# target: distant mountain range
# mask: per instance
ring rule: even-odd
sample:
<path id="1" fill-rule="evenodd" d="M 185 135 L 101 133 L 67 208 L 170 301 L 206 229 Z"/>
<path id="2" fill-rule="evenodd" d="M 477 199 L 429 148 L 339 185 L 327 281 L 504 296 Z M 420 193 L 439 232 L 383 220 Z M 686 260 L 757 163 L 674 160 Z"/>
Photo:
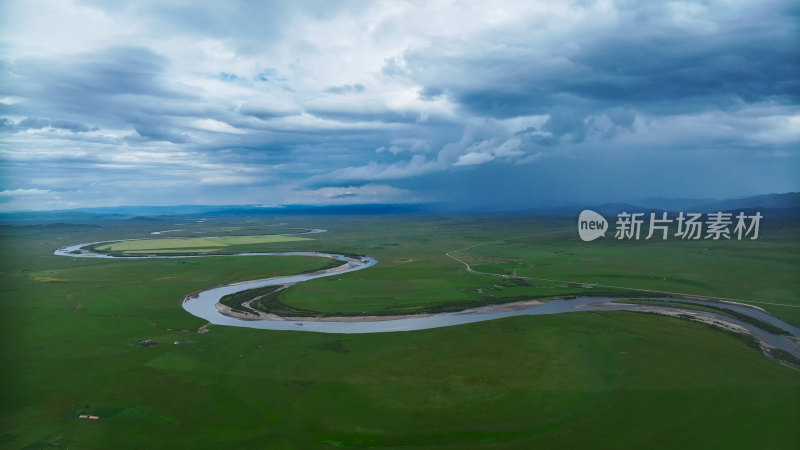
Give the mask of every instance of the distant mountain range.
<path id="1" fill-rule="evenodd" d="M 581 210 L 589 209 L 606 216 L 612 216 L 624 212 L 662 213 L 666 212 L 677 213 L 682 211 L 686 213 L 735 212 L 743 211 L 750 214 L 756 211 L 768 212 L 770 217 L 779 218 L 800 218 L 800 193 L 771 194 L 735 199 L 716 200 L 712 199 L 666 198 L 648 198 L 629 203 L 614 203 L 573 205 L 555 208 L 538 209 L 530 212 L 546 215 L 557 216 L 576 216 Z"/>
<path id="2" fill-rule="evenodd" d="M 261 205 L 187 205 L 165 206 L 130 206 L 91 208 L 51 211 L 25 211 L 0 213 L 0 224 L 89 223 L 98 220 L 151 220 L 166 216 L 186 216 L 209 215 L 221 216 L 242 215 L 373 215 L 408 214 L 515 214 L 574 217 L 583 209 L 590 209 L 607 216 L 615 215 L 621 212 L 698 212 L 705 213 L 719 211 L 735 212 L 744 211 L 750 214 L 757 210 L 772 218 L 800 218 L 800 192 L 771 194 L 735 199 L 646 198 L 632 203 L 616 203 L 569 205 L 559 207 L 526 209 L 461 208 L 450 205 L 428 203 L 424 204 L 373 204 L 316 206 L 308 205 L 267 206 Z"/>
<path id="3" fill-rule="evenodd" d="M 643 199 L 640 203 L 649 207 L 672 211 L 676 211 L 680 210 L 705 212 L 722 211 L 736 209 L 771 208 L 772 209 L 785 209 L 800 208 L 800 193 L 796 193 L 773 194 L 762 195 L 738 199 L 716 200 L 711 199 L 651 198 Z"/>

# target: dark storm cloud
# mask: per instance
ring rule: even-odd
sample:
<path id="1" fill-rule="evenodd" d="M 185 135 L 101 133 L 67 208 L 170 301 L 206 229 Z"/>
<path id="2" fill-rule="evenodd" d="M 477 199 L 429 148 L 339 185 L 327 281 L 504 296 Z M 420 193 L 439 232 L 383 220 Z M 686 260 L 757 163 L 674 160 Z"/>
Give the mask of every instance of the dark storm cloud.
<path id="1" fill-rule="evenodd" d="M 419 121 L 419 114 L 411 111 L 407 112 L 401 112 L 388 110 L 368 111 L 350 111 L 343 108 L 318 108 L 312 107 L 305 109 L 308 113 L 321 118 L 345 122 L 371 122 L 394 123 L 413 123 Z"/>
<path id="2" fill-rule="evenodd" d="M 348 198 L 357 197 L 357 194 L 353 193 L 346 193 L 342 194 L 333 195 L 329 198 L 334 199 L 339 199 Z"/>
<path id="3" fill-rule="evenodd" d="M 132 141 L 137 141 L 143 138 L 143 140 L 164 141 L 174 143 L 187 143 L 191 142 L 191 138 L 185 133 L 176 132 L 172 127 L 161 125 L 156 122 L 149 120 L 138 120 L 134 119 L 129 121 L 138 135 L 136 136 L 127 136 L 126 139 Z"/>
<path id="4" fill-rule="evenodd" d="M 597 100 L 618 102 L 644 107 L 661 102 L 679 102 L 683 105 L 702 107 L 697 100 L 712 101 L 726 107 L 727 99 L 740 99 L 746 102 L 756 102 L 773 97 L 786 101 L 796 101 L 800 95 L 800 67 L 796 62 L 799 41 L 774 31 L 772 23 L 763 27 L 751 28 L 730 34 L 709 36 L 700 40 L 677 35 L 654 36 L 645 41 L 626 36 L 615 36 L 591 45 L 575 57 L 576 63 L 589 70 L 584 74 L 577 74 L 566 82 L 555 85 L 556 89 Z"/>
<path id="5" fill-rule="evenodd" d="M 92 127 L 79 123 L 63 120 L 54 120 L 28 117 L 16 125 L 16 129 L 21 130 L 34 129 L 53 128 L 66 130 L 78 133 L 81 132 L 96 131 L 98 127 Z"/>
<path id="6" fill-rule="evenodd" d="M 165 58 L 146 48 L 132 47 L 114 47 L 91 53 L 53 60 L 27 59 L 13 62 L 3 74 L 5 83 L 13 90 L 13 95 L 23 96 L 27 101 L 7 108 L 13 112 L 39 114 L 49 112 L 103 123 L 108 126 L 121 126 L 132 122 L 131 118 L 140 117 L 144 120 L 160 121 L 161 119 L 143 113 L 149 103 L 162 103 L 172 100 L 188 100 L 191 96 L 169 88 L 161 77 L 168 63 Z M 51 127 L 71 129 L 75 131 L 90 131 L 91 127 L 67 120 L 32 119 L 24 119 L 17 127 L 21 129 Z"/>
<path id="7" fill-rule="evenodd" d="M 358 93 L 365 91 L 365 87 L 360 84 L 345 84 L 347 85 L 336 86 L 332 86 L 324 90 L 324 92 L 335 94 L 339 94 Z"/>
<path id="8" fill-rule="evenodd" d="M 65 58 L 59 61 L 47 61 L 33 60 L 15 70 L 20 76 L 36 85 L 44 88 L 47 95 L 54 95 L 61 99 L 75 101 L 80 96 L 100 97 L 110 95 L 134 95 L 141 96 L 174 97 L 179 95 L 165 87 L 160 77 L 168 65 L 168 60 L 150 49 L 141 47 L 111 47 L 101 51 Z M 47 77 L 51 83 L 42 83 L 41 77 Z"/>
<path id="9" fill-rule="evenodd" d="M 253 117 L 260 119 L 272 119 L 295 114 L 300 111 L 291 111 L 275 109 L 263 106 L 257 106 L 245 105 L 240 108 L 239 112 L 243 115 Z"/>
<path id="10" fill-rule="evenodd" d="M 711 107 L 732 108 L 742 104 L 769 100 L 795 103 L 800 97 L 800 74 L 797 8 L 789 2 L 768 4 L 744 17 L 718 22 L 718 30 L 701 33 L 680 29 L 661 20 L 664 5 L 655 1 L 637 5 L 640 11 L 622 16 L 621 22 L 611 29 L 587 36 L 578 36 L 576 48 L 544 51 L 527 42 L 524 34 L 511 32 L 506 36 L 486 37 L 489 42 L 513 42 L 513 46 L 491 46 L 484 53 L 442 54 L 435 47 L 407 53 L 408 72 L 425 83 L 423 97 L 446 92 L 472 114 L 501 118 L 546 113 L 553 107 L 568 107 L 586 112 L 600 110 L 608 106 L 634 107 L 642 111 L 667 112 L 700 110 Z"/>
<path id="11" fill-rule="evenodd" d="M 420 98 L 426 100 L 430 100 L 441 96 L 445 93 L 444 89 L 438 86 L 426 86 L 420 93 Z"/>

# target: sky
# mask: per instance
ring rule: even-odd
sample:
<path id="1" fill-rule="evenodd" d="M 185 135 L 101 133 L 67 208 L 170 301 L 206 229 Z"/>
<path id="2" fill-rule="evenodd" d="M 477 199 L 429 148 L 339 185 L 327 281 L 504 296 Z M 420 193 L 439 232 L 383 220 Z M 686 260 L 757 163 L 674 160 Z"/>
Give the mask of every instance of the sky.
<path id="1" fill-rule="evenodd" d="M 792 0 L 624 1 L 309 1 L 87 1 L 5 0 L 0 3 L 0 210 L 42 210 L 124 205 L 437 203 L 473 207 L 531 208 L 564 204 L 627 201 L 648 197 L 733 198 L 766 193 L 800 191 L 800 3 Z"/>

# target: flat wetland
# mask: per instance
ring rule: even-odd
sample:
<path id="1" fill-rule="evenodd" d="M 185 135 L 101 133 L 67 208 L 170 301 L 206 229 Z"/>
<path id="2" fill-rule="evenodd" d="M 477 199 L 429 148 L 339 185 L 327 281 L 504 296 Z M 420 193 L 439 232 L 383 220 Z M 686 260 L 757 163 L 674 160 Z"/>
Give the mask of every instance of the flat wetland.
<path id="1" fill-rule="evenodd" d="M 758 241 L 579 241 L 572 220 L 520 217 L 324 216 L 158 217 L 151 220 L 114 220 L 83 225 L 2 226 L 2 359 L 0 439 L 1 448 L 359 448 L 382 447 L 415 448 L 743 448 L 794 449 L 800 441 L 800 372 L 775 363 L 738 338 L 705 325 L 676 318 L 623 311 L 584 312 L 550 316 L 522 316 L 445 328 L 395 333 L 342 335 L 211 326 L 181 309 L 183 296 L 218 285 L 330 268 L 330 260 L 302 256 L 141 259 L 88 259 L 53 256 L 54 249 L 80 243 L 125 239 L 182 238 L 110 244 L 111 252 L 169 252 L 200 248 L 206 253 L 313 251 L 372 256 L 380 262 L 375 267 L 300 283 L 278 292 L 275 299 L 287 307 L 324 314 L 390 315 L 419 313 L 568 295 L 604 295 L 626 299 L 639 289 L 735 299 L 758 306 L 789 323 L 800 326 L 800 223 L 770 223 Z M 255 235 L 325 227 L 328 233 L 253 239 Z M 482 244 L 453 254 L 479 272 L 525 277 L 511 278 L 471 273 L 445 253 Z M 82 412 L 99 415 L 99 420 L 77 419 Z M 183 229 L 160 236 L 150 233 Z"/>

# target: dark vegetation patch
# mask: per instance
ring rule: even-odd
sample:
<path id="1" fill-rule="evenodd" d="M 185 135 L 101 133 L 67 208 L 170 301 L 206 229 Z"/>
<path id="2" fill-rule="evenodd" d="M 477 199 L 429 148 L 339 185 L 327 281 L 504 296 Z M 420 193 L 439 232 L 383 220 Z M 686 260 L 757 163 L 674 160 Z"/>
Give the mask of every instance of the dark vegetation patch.
<path id="1" fill-rule="evenodd" d="M 721 331 L 738 339 L 744 343 L 748 346 L 757 350 L 760 352 L 761 348 L 760 342 L 754 336 L 749 333 L 744 333 L 733 331 L 729 329 L 716 326 L 712 324 L 705 324 L 708 326 Z"/>
<path id="2" fill-rule="evenodd" d="M 310 347 L 315 350 L 326 351 L 341 354 L 345 354 L 350 352 L 350 349 L 346 345 L 347 341 L 341 340 L 335 340 L 337 341 L 324 342 Z"/>
<path id="3" fill-rule="evenodd" d="M 800 370 L 800 359 L 788 352 L 784 350 L 776 348 L 773 348 L 769 350 L 770 355 L 777 360 L 788 364 Z"/>
<path id="4" fill-rule="evenodd" d="M 321 267 L 317 268 L 310 269 L 300 272 L 302 274 L 311 273 L 325 270 L 337 267 L 347 263 L 338 260 L 330 259 L 326 259 L 325 263 Z"/>
<path id="5" fill-rule="evenodd" d="M 356 259 L 360 259 L 365 258 L 365 255 L 360 254 L 356 253 L 341 251 L 330 251 L 332 252 L 327 252 L 327 253 L 343 255 L 343 256 Z"/>
<path id="6" fill-rule="evenodd" d="M 309 391 L 309 389 L 316 383 L 312 380 L 290 380 L 292 381 L 287 381 L 282 384 L 288 388 L 292 391 L 296 393 L 305 393 Z"/>
<path id="7" fill-rule="evenodd" d="M 68 448 L 69 442 L 66 438 L 60 438 L 52 441 L 46 442 L 36 442 L 28 445 L 22 448 L 24 450 L 36 450 L 52 448 Z"/>
<path id="8" fill-rule="evenodd" d="M 284 317 L 328 317 L 336 314 L 323 313 L 315 311 L 298 308 L 287 305 L 278 299 L 281 289 L 277 289 L 261 295 L 250 303 L 251 307 L 257 310 L 278 315 Z"/>
<path id="9" fill-rule="evenodd" d="M 279 284 L 275 286 L 269 286 L 242 291 L 227 295 L 221 298 L 219 302 L 237 312 L 248 314 L 258 315 L 258 312 L 251 308 L 244 305 L 247 302 L 261 296 L 269 294 L 282 288 Z"/>

